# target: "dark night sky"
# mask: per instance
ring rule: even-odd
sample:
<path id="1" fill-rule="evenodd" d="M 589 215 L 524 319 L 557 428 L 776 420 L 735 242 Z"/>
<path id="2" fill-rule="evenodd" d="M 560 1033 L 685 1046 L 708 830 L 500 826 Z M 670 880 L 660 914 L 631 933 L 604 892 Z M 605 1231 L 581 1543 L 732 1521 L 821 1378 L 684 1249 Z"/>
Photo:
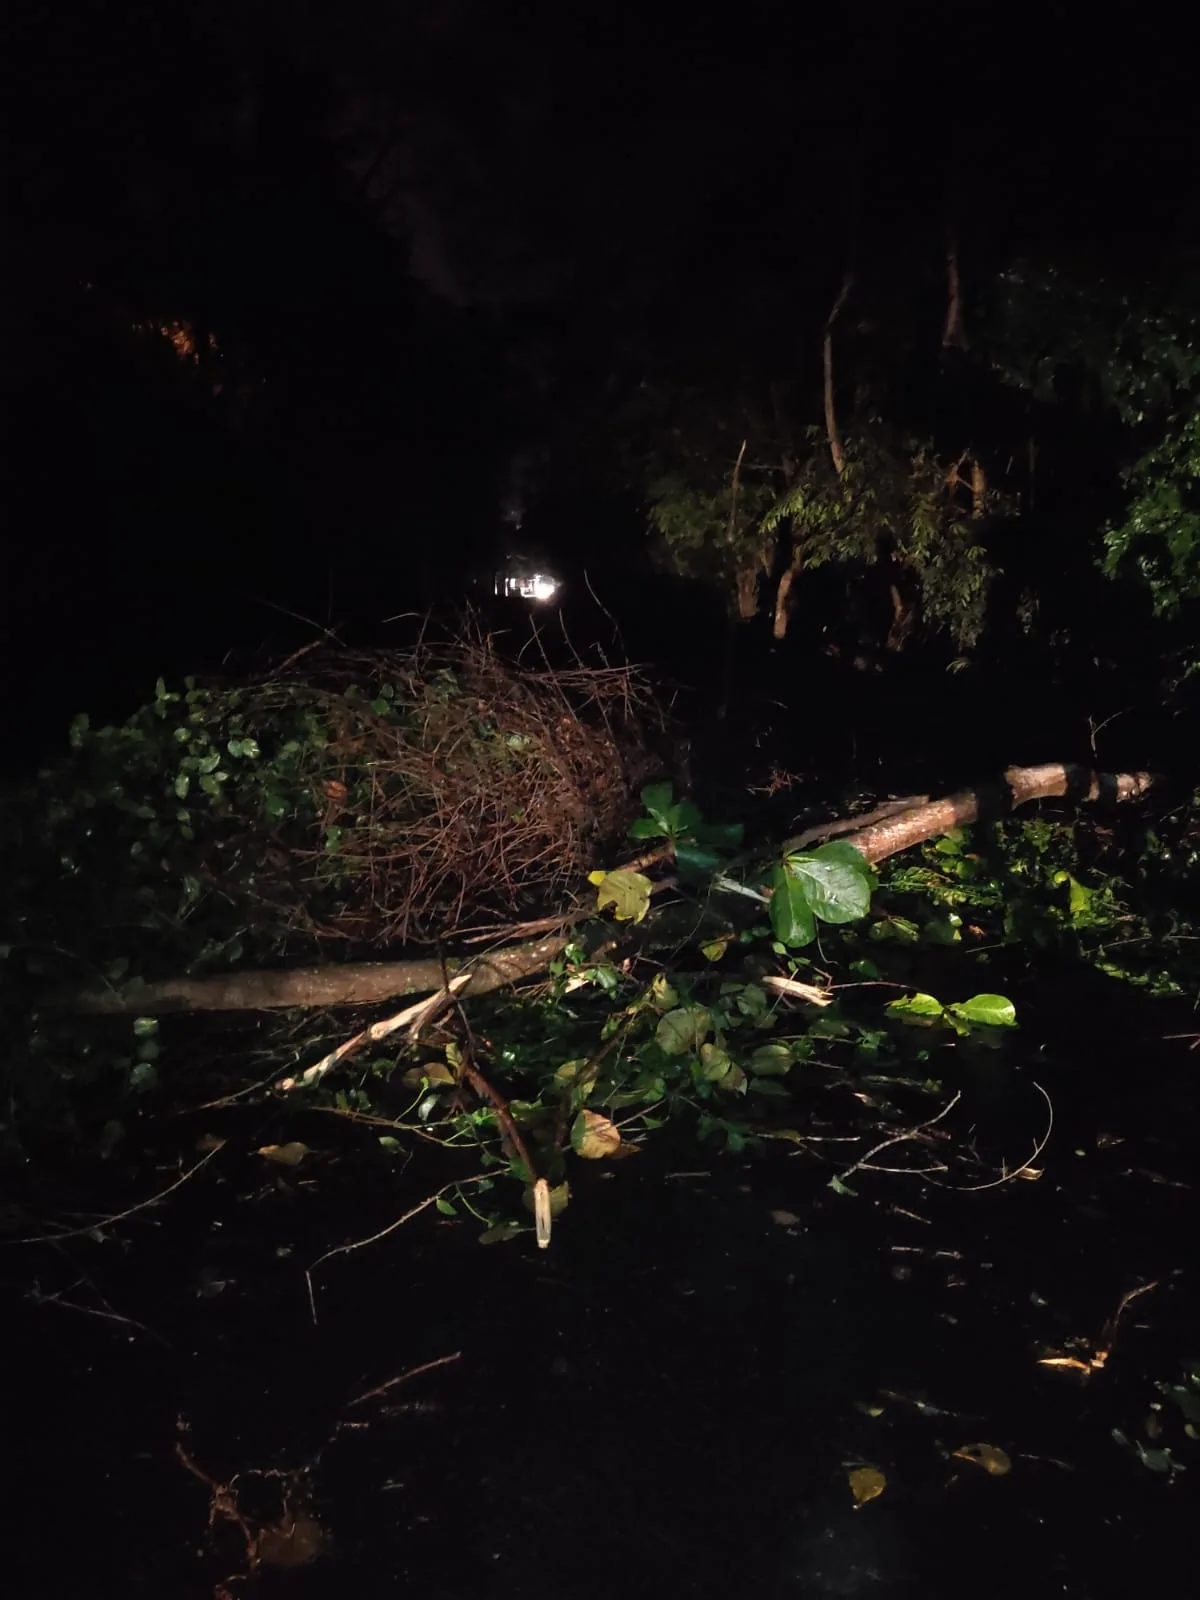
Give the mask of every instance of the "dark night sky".
<path id="1" fill-rule="evenodd" d="M 747 4 L 705 10 L 633 5 L 315 3 L 99 3 L 52 8 L 21 0 L 5 41 L 5 501 L 4 704 L 18 704 L 36 678 L 54 701 L 133 671 L 142 678 L 272 635 L 266 600 L 326 619 L 404 611 L 434 586 L 449 593 L 490 550 L 513 455 L 536 461 L 563 422 L 662 361 L 701 379 L 770 361 L 807 383 L 824 318 L 852 244 L 864 298 L 876 313 L 940 290 L 940 237 L 953 220 L 967 273 L 980 275 L 1031 244 L 1152 275 L 1163 252 L 1194 244 L 1198 133 L 1181 38 L 1147 12 L 1119 35 L 1076 6 L 828 8 Z M 219 397 L 130 329 L 182 318 L 220 343 Z"/>

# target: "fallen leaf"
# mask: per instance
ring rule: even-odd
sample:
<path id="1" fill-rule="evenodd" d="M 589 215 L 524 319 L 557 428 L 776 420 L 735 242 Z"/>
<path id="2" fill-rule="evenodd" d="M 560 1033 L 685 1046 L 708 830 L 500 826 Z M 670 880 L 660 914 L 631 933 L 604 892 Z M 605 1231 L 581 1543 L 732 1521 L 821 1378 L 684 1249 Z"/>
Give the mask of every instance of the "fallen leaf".
<path id="1" fill-rule="evenodd" d="M 875 1467 L 859 1467 L 851 1470 L 848 1475 L 848 1481 L 855 1500 L 859 1505 L 865 1504 L 882 1494 L 887 1484 L 886 1475 Z"/>
<path id="2" fill-rule="evenodd" d="M 293 1141 L 281 1145 L 273 1144 L 260 1147 L 256 1153 L 268 1161 L 290 1167 L 296 1167 L 312 1152 L 304 1143 Z"/>
<path id="3" fill-rule="evenodd" d="M 954 1456 L 981 1466 L 991 1475 L 999 1476 L 1007 1474 L 1011 1469 L 1011 1459 L 1003 1449 L 984 1443 L 965 1444 L 953 1452 Z"/>

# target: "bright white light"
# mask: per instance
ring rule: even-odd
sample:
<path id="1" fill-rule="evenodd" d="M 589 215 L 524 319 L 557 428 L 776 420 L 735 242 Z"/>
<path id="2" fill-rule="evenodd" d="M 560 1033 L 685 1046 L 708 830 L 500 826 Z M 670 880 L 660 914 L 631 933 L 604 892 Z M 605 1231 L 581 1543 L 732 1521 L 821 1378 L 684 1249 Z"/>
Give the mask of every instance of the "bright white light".
<path id="1" fill-rule="evenodd" d="M 498 592 L 537 602 L 545 602 L 551 600 L 557 592 L 560 586 L 557 580 L 547 574 L 533 573 L 531 574 L 508 574 L 498 580 Z"/>

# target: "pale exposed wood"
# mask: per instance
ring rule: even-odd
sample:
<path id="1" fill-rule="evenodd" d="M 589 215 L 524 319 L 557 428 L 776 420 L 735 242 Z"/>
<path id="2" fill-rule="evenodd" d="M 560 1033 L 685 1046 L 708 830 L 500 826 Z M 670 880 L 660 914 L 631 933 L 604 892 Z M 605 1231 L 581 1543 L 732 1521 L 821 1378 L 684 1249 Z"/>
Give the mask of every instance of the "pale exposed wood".
<path id="1" fill-rule="evenodd" d="M 1080 802 L 1110 801 L 1123 803 L 1144 797 L 1155 781 L 1149 773 L 1101 774 L 1080 765 L 1057 763 L 1034 767 L 1008 769 L 997 783 L 962 791 L 877 822 L 844 836 L 873 864 L 910 847 L 986 816 L 1003 816 L 1019 806 L 1043 798 L 1068 797 Z"/>

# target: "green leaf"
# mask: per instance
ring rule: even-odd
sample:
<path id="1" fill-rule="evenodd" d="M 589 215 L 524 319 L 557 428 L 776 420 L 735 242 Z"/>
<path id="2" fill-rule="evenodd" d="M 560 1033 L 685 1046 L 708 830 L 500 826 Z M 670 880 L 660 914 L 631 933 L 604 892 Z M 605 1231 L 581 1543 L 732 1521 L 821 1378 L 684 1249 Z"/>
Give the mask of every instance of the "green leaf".
<path id="1" fill-rule="evenodd" d="M 644 817 L 636 820 L 630 827 L 628 831 L 628 837 L 634 840 L 643 840 L 668 836 L 669 831 L 665 824 L 651 817 Z"/>
<path id="2" fill-rule="evenodd" d="M 754 1019 L 765 1016 L 769 1003 L 766 991 L 759 984 L 747 984 L 743 985 L 722 985 L 722 995 L 728 994 L 733 995 L 736 1008 L 740 1015 Z"/>
<path id="3" fill-rule="evenodd" d="M 690 834 L 702 821 L 702 813 L 692 802 L 684 800 L 672 805 L 666 815 L 666 820 L 672 835 Z"/>
<path id="4" fill-rule="evenodd" d="M 678 995 L 676 990 L 664 973 L 658 973 L 651 983 L 649 993 L 652 1004 L 658 1009 L 665 1011 L 675 1008 L 678 1003 Z"/>
<path id="5" fill-rule="evenodd" d="M 677 1008 L 664 1015 L 658 1024 L 655 1035 L 656 1043 L 668 1055 L 698 1054 L 701 1046 L 712 1031 L 712 1017 L 707 1007 L 695 1004 Z"/>
<path id="6" fill-rule="evenodd" d="M 724 958 L 732 938 L 731 935 L 702 943 L 699 950 L 705 959 L 713 963 L 718 963 Z"/>
<path id="7" fill-rule="evenodd" d="M 520 1224 L 512 1222 L 503 1222 L 494 1225 L 485 1230 L 479 1237 L 478 1244 L 487 1245 L 508 1241 L 525 1231 Z"/>
<path id="8" fill-rule="evenodd" d="M 444 1215 L 451 1217 L 457 1216 L 457 1212 L 455 1206 L 448 1200 L 444 1197 L 439 1196 L 435 1203 L 437 1211 Z"/>
<path id="9" fill-rule="evenodd" d="M 788 875 L 802 884 L 807 905 L 814 916 L 832 924 L 843 924 L 864 917 L 869 910 L 871 890 L 865 860 L 860 856 L 856 862 L 847 859 L 842 852 L 853 848 L 845 845 L 833 855 L 824 855 L 820 852 L 786 857 L 785 868 Z"/>
<path id="10" fill-rule="evenodd" d="M 694 829 L 697 842 L 716 850 L 729 851 L 740 849 L 744 840 L 744 825 L 740 823 L 724 824 L 701 822 Z"/>
<path id="11" fill-rule="evenodd" d="M 1192 1423 L 1200 1423 L 1200 1395 L 1186 1385 L 1173 1385 L 1166 1388 L 1165 1392 L 1180 1410 L 1186 1419 Z"/>
<path id="12" fill-rule="evenodd" d="M 715 852 L 691 840 L 677 840 L 675 844 L 675 859 L 681 875 L 696 880 L 704 880 L 710 877 L 720 864 L 720 859 Z"/>
<path id="13" fill-rule="evenodd" d="M 942 1003 L 933 996 L 926 993 L 918 992 L 911 996 L 891 1002 L 886 1008 L 886 1013 L 905 1021 L 920 1023 L 928 1023 L 942 1018 L 945 1009 Z"/>
<path id="14" fill-rule="evenodd" d="M 770 916 L 772 927 L 778 939 L 786 946 L 795 947 L 806 945 L 815 939 L 815 922 L 807 899 L 804 882 L 789 873 L 781 863 L 775 867 L 772 879 L 772 894 L 770 904 Z"/>
<path id="15" fill-rule="evenodd" d="M 769 1098 L 790 1098 L 789 1089 L 776 1078 L 757 1076 L 751 1078 L 748 1085 L 748 1089 L 750 1093 Z"/>
<path id="16" fill-rule="evenodd" d="M 782 1076 L 789 1071 L 793 1061 L 791 1050 L 787 1045 L 775 1042 L 762 1045 L 753 1052 L 749 1061 L 751 1072 L 756 1076 Z"/>
<path id="17" fill-rule="evenodd" d="M 646 786 L 641 793 L 641 800 L 645 810 L 669 831 L 668 813 L 673 803 L 673 785 L 667 781 Z"/>
<path id="18" fill-rule="evenodd" d="M 993 994 L 980 994 L 949 1008 L 958 1016 L 969 1023 L 1000 1027 L 1012 1027 L 1016 1025 L 1016 1013 L 1014 1004 L 1004 997 Z"/>
<path id="19" fill-rule="evenodd" d="M 141 1039 L 153 1038 L 158 1033 L 159 1027 L 158 1018 L 151 1016 L 138 1016 L 133 1023 L 133 1032 L 136 1038 Z"/>
<path id="20" fill-rule="evenodd" d="M 724 1079 L 730 1071 L 733 1064 L 727 1052 L 719 1045 L 709 1042 L 703 1044 L 700 1049 L 700 1070 L 703 1080 L 715 1082 Z"/>
<path id="21" fill-rule="evenodd" d="M 863 875 L 872 891 L 878 887 L 878 878 L 867 859 L 858 848 L 844 840 L 833 840 L 827 842 L 811 853 L 816 859 L 827 861 L 839 861 Z"/>
<path id="22" fill-rule="evenodd" d="M 1070 886 L 1069 897 L 1069 913 L 1074 918 L 1086 916 L 1089 912 L 1094 895 L 1094 891 L 1088 889 L 1068 873 L 1068 881 Z"/>

